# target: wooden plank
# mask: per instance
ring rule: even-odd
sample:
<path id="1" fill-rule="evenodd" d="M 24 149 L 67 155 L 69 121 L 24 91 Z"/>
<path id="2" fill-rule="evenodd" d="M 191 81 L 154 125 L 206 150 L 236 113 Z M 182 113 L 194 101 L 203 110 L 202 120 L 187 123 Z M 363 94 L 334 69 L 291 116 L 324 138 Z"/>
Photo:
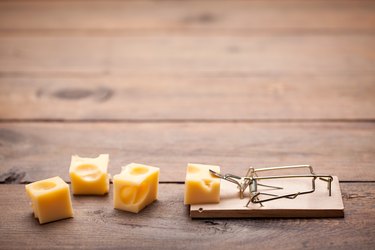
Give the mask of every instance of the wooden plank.
<path id="1" fill-rule="evenodd" d="M 244 194 L 244 198 L 240 200 L 238 186 L 228 181 L 221 180 L 220 191 L 220 202 L 209 204 L 195 204 L 190 206 L 190 216 L 193 218 L 274 218 L 323 218 L 344 217 L 344 209 L 338 177 L 334 176 L 331 185 L 331 196 L 327 188 L 327 182 L 317 179 L 315 182 L 314 192 L 306 194 L 299 195 L 293 199 L 287 199 L 285 198 L 261 203 L 263 205 L 252 203 L 245 205 L 249 202 L 250 196 L 248 189 Z M 263 180 L 258 183 L 283 188 L 278 190 L 267 187 L 258 186 L 258 192 L 282 196 L 293 194 L 306 192 L 312 190 L 311 178 L 299 178 L 295 179 L 285 179 Z M 258 197 L 260 201 L 276 197 L 261 194 Z"/>
<path id="2" fill-rule="evenodd" d="M 73 197 L 72 201 L 75 211 L 75 218 L 47 224 L 40 226 L 33 216 L 26 197 L 23 185 L 0 185 L 0 207 L 2 212 L 0 228 L 0 245 L 4 248 L 18 249 L 27 246 L 31 248 L 83 248 L 87 249 L 98 248 L 119 248 L 128 247 L 136 249 L 144 248 L 157 249 L 173 249 L 177 248 L 190 249 L 227 249 L 229 245 L 234 249 L 242 249 L 250 247 L 256 249 L 300 249 L 304 248 L 319 249 L 335 248 L 344 249 L 371 249 L 375 242 L 375 231 L 374 227 L 375 219 L 375 209 L 374 204 L 375 188 L 374 183 L 342 183 L 343 198 L 346 211 L 345 218 L 331 219 L 243 219 L 191 220 L 188 215 L 188 208 L 183 205 L 183 185 L 171 184 L 161 184 L 159 200 L 148 207 L 139 214 L 135 214 L 114 210 L 112 206 L 112 195 L 101 197 Z"/>
<path id="3" fill-rule="evenodd" d="M 228 76 L 224 77 L 218 76 L 197 77 L 189 76 L 140 76 L 102 77 L 94 76 L 88 77 L 21 77 L 0 77 L 0 108 L 0 119 L 39 119 L 48 120 L 52 119 L 85 120 L 118 120 L 135 119 L 160 120 L 164 119 L 175 120 L 197 119 L 202 120 L 214 119 L 231 120 L 247 119 L 252 120 L 266 119 L 271 120 L 276 119 L 375 119 L 375 75 L 368 76 L 364 75 L 352 76 L 344 75 L 322 76 L 291 75 L 285 76 L 240 76 L 236 77 Z"/>
<path id="4" fill-rule="evenodd" d="M 158 74 L 186 75 L 201 74 L 282 74 L 302 73 L 320 75 L 331 74 L 357 74 L 374 73 L 375 63 L 375 36 L 370 35 L 314 36 L 300 36 L 296 35 L 280 36 L 198 36 L 176 35 L 160 35 L 156 36 L 112 37 L 53 36 L 19 37 L 0 36 L 0 74 L 19 73 L 25 74 L 56 73 L 74 74 L 79 73 L 125 74 L 149 75 Z"/>
<path id="5" fill-rule="evenodd" d="M 343 181 L 375 181 L 375 174 L 373 170 L 375 158 L 375 123 L 337 123 L 298 123 L 259 122 L 255 123 L 239 122 L 234 123 L 198 122 L 116 123 L 0 123 L 0 181 L 7 182 L 33 181 L 57 175 L 68 181 L 68 170 L 71 155 L 96 156 L 101 153 L 109 153 L 111 159 L 109 169 L 110 174 L 120 173 L 120 166 L 133 162 L 154 165 L 161 168 L 160 181 L 184 181 L 186 165 L 190 162 L 220 165 L 223 171 L 238 175 L 243 175 L 249 166 L 258 167 L 300 164 L 311 164 L 318 173 L 325 173 L 336 175 Z"/>
<path id="6" fill-rule="evenodd" d="M 60 31 L 66 31 L 71 32 L 79 30 L 98 32 L 114 31 L 118 34 L 121 30 L 130 31 L 143 31 L 158 30 L 186 32 L 191 31 L 220 32 L 232 31 L 271 32 L 283 32 L 287 31 L 297 32 L 310 31 L 314 32 L 331 31 L 365 31 L 374 32 L 375 26 L 375 3 L 371 1 L 354 2 L 350 1 L 331 2 L 323 1 L 217 1 L 213 5 L 211 1 L 153 1 L 94 1 L 89 4 L 85 1 L 9 1 L 0 3 L 0 31 L 47 31 L 51 32 Z"/>

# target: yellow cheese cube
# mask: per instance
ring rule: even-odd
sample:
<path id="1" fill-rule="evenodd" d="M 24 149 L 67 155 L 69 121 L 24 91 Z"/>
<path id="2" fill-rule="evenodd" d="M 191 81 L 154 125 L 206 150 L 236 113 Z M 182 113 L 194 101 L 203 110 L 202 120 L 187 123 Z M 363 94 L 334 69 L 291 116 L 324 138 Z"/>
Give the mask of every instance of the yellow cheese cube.
<path id="1" fill-rule="evenodd" d="M 109 187 L 109 175 L 107 171 L 109 160 L 109 154 L 102 154 L 95 158 L 85 158 L 74 155 L 72 156 L 71 163 L 69 171 L 71 182 L 73 194 L 80 195 L 102 195 L 108 193 Z"/>
<path id="2" fill-rule="evenodd" d="M 210 169 L 216 172 L 220 173 L 220 167 L 218 166 L 198 164 L 188 164 L 187 169 L 185 185 L 184 204 L 197 204 L 212 203 L 216 203 L 220 202 L 220 179 L 212 175 L 209 171 Z"/>
<path id="3" fill-rule="evenodd" d="M 113 177 L 114 191 L 114 208 L 135 213 L 137 213 L 152 202 L 157 199 L 158 194 L 158 190 L 159 168 L 154 167 L 135 163 L 132 163 L 122 168 L 121 173 Z"/>
<path id="4" fill-rule="evenodd" d="M 73 212 L 70 195 L 69 185 L 63 181 L 60 177 L 55 177 L 43 180 L 32 183 L 25 186 L 27 194 L 31 200 L 35 218 L 39 218 L 39 223 L 41 224 L 62 219 L 66 218 L 73 217 Z"/>

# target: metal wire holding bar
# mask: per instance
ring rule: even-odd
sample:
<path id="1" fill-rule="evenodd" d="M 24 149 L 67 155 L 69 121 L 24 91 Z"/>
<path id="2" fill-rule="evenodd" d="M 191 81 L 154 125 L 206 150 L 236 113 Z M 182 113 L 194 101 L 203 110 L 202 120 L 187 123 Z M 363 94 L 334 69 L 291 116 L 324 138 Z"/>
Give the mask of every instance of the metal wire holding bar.
<path id="1" fill-rule="evenodd" d="M 256 168 L 250 167 L 244 177 L 237 176 L 232 174 L 227 174 L 223 175 L 212 170 L 209 170 L 211 174 L 222 179 L 236 184 L 239 190 L 240 198 L 243 199 L 244 197 L 244 193 L 248 187 L 250 196 L 249 200 L 246 205 L 246 208 L 251 203 L 263 205 L 262 203 L 269 201 L 285 198 L 286 199 L 294 199 L 301 195 L 312 193 L 315 191 L 315 182 L 317 178 L 323 181 L 327 182 L 327 188 L 329 192 L 329 196 L 331 196 L 331 189 L 333 177 L 330 175 L 315 174 L 312 166 L 308 165 L 293 165 L 291 166 L 283 166 L 263 168 Z M 312 189 L 305 191 L 300 191 L 284 195 L 279 195 L 261 192 L 258 192 L 258 186 L 269 187 L 275 189 L 283 189 L 283 187 L 267 185 L 258 182 L 263 180 L 280 179 L 288 179 L 290 178 L 311 178 L 312 184 Z M 309 174 L 282 175 L 262 176 L 258 176 L 258 173 L 262 172 L 280 170 L 286 170 L 289 169 L 309 169 Z M 271 196 L 271 198 L 260 199 L 259 197 L 260 195 Z"/>

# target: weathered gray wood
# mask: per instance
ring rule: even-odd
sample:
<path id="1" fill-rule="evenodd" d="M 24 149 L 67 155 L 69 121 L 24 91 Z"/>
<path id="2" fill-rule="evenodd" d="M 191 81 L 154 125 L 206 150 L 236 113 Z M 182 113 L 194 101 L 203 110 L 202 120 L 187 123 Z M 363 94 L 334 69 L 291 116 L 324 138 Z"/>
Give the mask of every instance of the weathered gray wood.
<path id="1" fill-rule="evenodd" d="M 124 76 L 120 77 L 92 76 L 79 77 L 49 76 L 28 76 L 0 77 L 0 119 L 42 119 L 103 120 L 144 119 L 148 120 L 177 119 L 181 120 L 196 119 L 204 120 L 215 119 L 225 119 L 229 120 L 238 119 L 262 120 L 285 119 L 375 119 L 375 75 L 344 75 L 325 76 L 292 75 L 276 76 L 269 75 L 259 76 L 146 76 Z"/>
<path id="2" fill-rule="evenodd" d="M 303 248 L 318 249 L 369 249 L 373 248 L 375 236 L 375 209 L 374 205 L 375 187 L 374 183 L 341 183 L 345 208 L 345 218 L 333 219 L 273 219 L 191 220 L 188 215 L 188 208 L 183 205 L 183 185 L 171 184 L 161 184 L 159 200 L 148 207 L 139 214 L 135 214 L 114 210 L 112 206 L 112 195 L 101 197 L 73 197 L 74 218 L 46 224 L 41 226 L 33 216 L 27 200 L 23 185 L 0 185 L 0 195 L 1 203 L 0 246 L 10 249 L 29 248 L 90 248 L 173 249 L 229 249 L 242 249 L 246 248 L 263 249 L 299 249 Z"/>
<path id="3" fill-rule="evenodd" d="M 161 168 L 160 181 L 184 181 L 187 162 L 213 164 L 222 166 L 222 171 L 240 175 L 244 174 L 249 166 L 257 167 L 300 164 L 312 164 L 316 171 L 339 176 L 339 180 L 375 181 L 374 167 L 375 157 L 375 123 L 318 123 L 277 123 L 261 122 L 255 123 L 239 122 L 235 123 L 205 122 L 190 122 L 176 123 L 172 122 L 140 123 L 0 123 L 0 181 L 5 182 L 33 181 L 57 175 L 68 181 L 68 170 L 71 154 L 77 154 L 83 156 L 96 156 L 101 153 L 110 153 L 110 174 L 120 173 L 120 167 L 131 162 L 138 162 L 156 166 Z"/>
<path id="4" fill-rule="evenodd" d="M 113 31 L 117 35 L 123 31 L 131 32 L 168 31 L 176 31 L 180 32 L 197 31 L 224 33 L 230 31 L 245 32 L 243 31 L 276 33 L 280 32 L 333 32 L 342 31 L 347 32 L 358 31 L 373 32 L 375 28 L 375 18 L 373 14 L 375 5 L 373 1 L 342 1 L 338 2 L 326 1 L 214 1 L 202 1 L 197 0 L 193 1 L 134 1 L 93 1 L 89 4 L 85 1 L 10 1 L 0 2 L 0 31 L 17 32 L 72 32 L 80 30 L 87 34 Z"/>
<path id="5" fill-rule="evenodd" d="M 297 35 L 275 36 L 263 35 L 241 36 L 217 35 L 213 36 L 181 34 L 177 35 L 160 35 L 123 37 L 111 36 L 95 36 L 91 37 L 63 35 L 59 36 L 0 36 L 0 74 L 71 74 L 84 73 L 121 74 L 150 75 L 155 74 L 187 75 L 204 74 L 288 74 L 301 73 L 321 75 L 330 74 L 361 74 L 374 73 L 375 63 L 375 36 L 370 34 L 362 35 L 343 34 L 339 36 L 329 35 L 322 36 L 318 35 L 304 36 Z"/>

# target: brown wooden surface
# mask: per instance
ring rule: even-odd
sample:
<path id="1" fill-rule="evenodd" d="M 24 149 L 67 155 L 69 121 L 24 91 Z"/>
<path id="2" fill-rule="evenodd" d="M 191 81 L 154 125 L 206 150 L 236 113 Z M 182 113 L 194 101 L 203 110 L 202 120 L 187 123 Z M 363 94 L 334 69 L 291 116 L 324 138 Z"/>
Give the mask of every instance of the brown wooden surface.
<path id="1" fill-rule="evenodd" d="M 276 33 L 278 32 L 373 32 L 375 27 L 375 18 L 373 14 L 375 3 L 371 1 L 363 1 L 359 3 L 350 1 L 340 1 L 338 6 L 336 1 L 327 2 L 323 0 L 315 1 L 217 1 L 213 5 L 211 1 L 202 1 L 198 0 L 190 1 L 133 1 L 93 1 L 88 5 L 86 0 L 75 1 L 21 1 L 19 0 L 0 3 L 0 31 L 15 32 L 19 31 L 36 32 L 68 32 L 77 31 L 99 33 L 108 33 L 153 31 L 173 31 L 178 32 L 185 31 L 224 32 L 243 31 Z M 27 22 L 23 21 L 27 17 Z"/>
<path id="2" fill-rule="evenodd" d="M 336 175 L 343 181 L 375 181 L 375 172 L 372 167 L 375 160 L 375 123 L 266 123 L 238 122 L 234 123 L 206 122 L 193 123 L 189 122 L 125 123 L 46 123 L 0 123 L 0 151 L 2 156 L 0 181 L 7 182 L 7 179 L 14 182 L 26 181 L 27 182 L 49 177 L 51 174 L 60 176 L 69 182 L 68 170 L 71 154 L 95 157 L 101 153 L 110 153 L 110 165 L 109 170 L 112 175 L 120 173 L 120 167 L 130 162 L 138 162 L 161 167 L 160 181 L 179 182 L 184 181 L 187 162 L 214 164 L 222 166 L 223 171 L 242 175 L 250 165 L 257 167 L 302 164 L 312 164 L 317 171 Z M 13 176 L 21 177 L 12 180 Z"/>
<path id="3" fill-rule="evenodd" d="M 0 107 L 0 116 L 4 119 L 26 119 L 99 120 L 160 120 L 164 119 L 175 120 L 208 120 L 212 119 L 235 120 L 245 120 L 314 119 L 375 119 L 375 75 L 348 75 L 337 75 L 315 76 L 307 75 L 217 76 L 126 76 L 119 77 L 97 76 L 6 76 L 0 77 Z"/>
<path id="4" fill-rule="evenodd" d="M 103 248 L 116 248 L 120 247 L 135 249 L 145 248 L 152 249 L 158 248 L 169 249 L 191 249 L 198 248 L 225 249 L 229 246 L 234 249 L 254 248 L 267 249 L 299 249 L 303 248 L 352 249 L 371 249 L 374 243 L 375 231 L 374 183 L 341 183 L 345 208 L 345 218 L 327 219 L 239 219 L 193 220 L 189 218 L 187 207 L 183 205 L 183 185 L 173 184 L 161 184 L 159 200 L 148 207 L 139 215 L 113 210 L 112 205 L 112 189 L 109 196 L 99 197 L 73 197 L 74 218 L 40 226 L 33 216 L 25 194 L 23 185 L 0 185 L 0 194 L 2 214 L 0 228 L 0 245 L 16 249 L 25 247 L 52 248 L 95 248 L 99 246 Z"/>
<path id="5" fill-rule="evenodd" d="M 128 36 L 72 36 L 62 35 L 31 36 L 20 35 L 10 36 L 6 35 L 0 36 L 0 73 L 29 74 L 53 73 L 58 74 L 96 73 L 109 74 L 134 74 L 138 75 L 159 74 L 186 75 L 222 73 L 233 74 L 285 74 L 289 73 L 324 74 L 365 74 L 374 73 L 375 57 L 375 52 L 372 48 L 375 43 L 375 38 L 372 34 L 358 35 L 347 34 L 339 35 L 287 35 L 283 36 L 265 35 L 238 36 L 222 35 L 211 35 L 152 34 L 150 35 Z"/>
<path id="6" fill-rule="evenodd" d="M 238 1 L 173 1 L 124 1 L 17 0 L 0 2 L 0 210 L 0 249 L 39 248 L 101 248 L 200 249 L 204 248 L 315 249 L 372 249 L 375 243 L 374 217 L 375 173 L 375 1 Z M 242 174 L 250 164 L 255 167 L 305 163 L 312 164 L 318 172 L 328 173 L 340 177 L 345 208 L 345 219 L 191 220 L 183 203 L 183 184 L 185 167 L 188 162 L 220 164 L 224 172 Z M 21 184 L 57 175 L 69 181 L 67 171 L 71 155 L 95 156 L 101 153 L 109 153 L 111 160 L 109 169 L 112 174 L 118 173 L 122 164 L 138 162 L 161 167 L 160 200 L 137 215 L 120 212 L 113 209 L 111 195 L 103 197 L 72 197 L 76 218 L 40 226 L 33 217 Z"/>

